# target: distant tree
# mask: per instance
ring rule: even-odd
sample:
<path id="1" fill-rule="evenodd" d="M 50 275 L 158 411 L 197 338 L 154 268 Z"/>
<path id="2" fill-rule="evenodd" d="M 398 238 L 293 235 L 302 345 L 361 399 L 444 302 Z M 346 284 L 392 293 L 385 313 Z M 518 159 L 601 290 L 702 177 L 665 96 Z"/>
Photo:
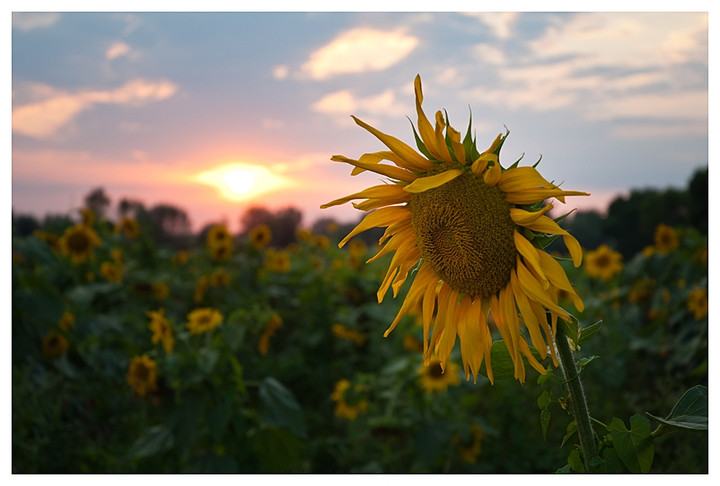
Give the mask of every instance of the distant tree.
<path id="1" fill-rule="evenodd" d="M 262 206 L 251 206 L 241 216 L 240 221 L 243 235 L 247 233 L 255 227 L 265 223 L 270 229 L 272 233 L 272 238 L 271 245 L 276 246 L 285 246 L 296 241 L 296 231 L 302 220 L 302 213 L 297 209 L 293 207 L 289 207 L 273 212 Z"/>
<path id="2" fill-rule="evenodd" d="M 16 215 L 14 212 L 12 215 L 12 234 L 19 236 L 26 236 L 31 234 L 40 227 L 40 223 L 34 216 L 30 215 Z"/>
<path id="3" fill-rule="evenodd" d="M 120 217 L 127 216 L 138 218 L 143 214 L 147 212 L 144 205 L 141 201 L 127 198 L 123 197 L 119 202 L 117 210 Z"/>
<path id="4" fill-rule="evenodd" d="M 602 230 L 603 219 L 600 213 L 596 211 L 578 211 L 566 219 L 563 225 L 580 243 L 585 249 L 595 249 L 603 243 L 607 244 L 611 243 L 607 239 Z M 561 251 L 563 246 L 561 238 L 552 243 L 551 249 L 557 249 Z"/>
<path id="5" fill-rule="evenodd" d="M 708 190 L 709 183 L 708 176 L 708 169 L 706 169 L 696 171 L 689 183 L 688 187 L 689 197 L 689 217 L 692 225 L 696 227 L 702 234 L 707 234 L 708 228 L 709 207 Z"/>
<path id="6" fill-rule="evenodd" d="M 106 194 L 104 189 L 101 187 L 93 190 L 84 198 L 85 206 L 100 216 L 105 216 L 106 211 L 110 205 L 110 199 Z"/>
<path id="7" fill-rule="evenodd" d="M 150 222 L 155 229 L 156 235 L 159 239 L 167 239 L 167 237 L 180 236 L 188 235 L 191 230 L 191 226 L 189 218 L 185 211 L 175 206 L 168 204 L 159 204 L 152 207 L 148 213 Z"/>

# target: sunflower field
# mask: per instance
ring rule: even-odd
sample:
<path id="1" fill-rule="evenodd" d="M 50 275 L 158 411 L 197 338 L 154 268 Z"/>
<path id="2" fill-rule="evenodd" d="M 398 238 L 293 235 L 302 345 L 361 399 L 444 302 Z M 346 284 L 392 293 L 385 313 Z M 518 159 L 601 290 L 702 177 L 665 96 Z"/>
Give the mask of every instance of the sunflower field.
<path id="1" fill-rule="evenodd" d="M 387 338 L 382 335 L 398 311 L 403 295 L 378 302 L 376 295 L 391 256 L 364 263 L 378 250 L 357 237 L 341 249 L 336 244 L 348 233 L 332 223 L 323 231 L 297 230 L 293 243 L 278 245 L 270 228 L 262 224 L 236 236 L 219 223 L 182 250 L 155 240 L 150 227 L 127 216 L 113 223 L 85 208 L 79 220 L 20 235 L 14 227 L 12 245 L 12 470 L 16 473 L 540 473 L 595 471 L 611 472 L 703 473 L 708 471 L 707 438 L 707 237 L 691 228 L 659 226 L 644 250 L 626 261 L 609 247 L 586 248 L 582 267 L 562 263 L 586 306 L 564 330 L 574 347 L 597 440 L 598 456 L 591 465 L 583 465 L 563 379 L 548 357 L 543 375 L 530 367 L 523 385 L 513 378 L 513 365 L 501 340 L 492 346 L 493 384 L 482 369 L 476 381 L 465 377 L 457 345 L 444 371 L 436 359 L 424 365 L 421 318 L 411 310 Z"/>

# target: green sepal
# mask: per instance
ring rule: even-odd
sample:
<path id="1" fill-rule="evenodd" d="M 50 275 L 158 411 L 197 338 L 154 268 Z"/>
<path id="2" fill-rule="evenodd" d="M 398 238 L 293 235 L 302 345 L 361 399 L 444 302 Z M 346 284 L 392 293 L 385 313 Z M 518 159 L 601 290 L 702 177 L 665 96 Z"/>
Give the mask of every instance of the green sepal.
<path id="1" fill-rule="evenodd" d="M 465 136 L 462 142 L 465 152 L 467 158 L 469 158 L 469 163 L 474 162 L 480 155 L 477 149 L 475 140 L 471 133 L 472 131 L 472 112 L 470 109 L 470 113 L 467 131 Z"/>

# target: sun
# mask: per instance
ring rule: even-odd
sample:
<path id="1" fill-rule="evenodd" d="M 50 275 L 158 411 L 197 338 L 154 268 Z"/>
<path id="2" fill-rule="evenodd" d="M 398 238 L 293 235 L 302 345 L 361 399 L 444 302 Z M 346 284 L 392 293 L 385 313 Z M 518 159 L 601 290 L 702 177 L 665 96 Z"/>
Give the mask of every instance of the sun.
<path id="1" fill-rule="evenodd" d="M 290 181 L 284 177 L 273 173 L 265 167 L 246 163 L 228 163 L 219 165 L 215 168 L 198 173 L 193 177 L 196 181 L 216 187 L 224 199 L 232 201 L 239 201 L 255 197 L 263 193 L 273 191 L 289 185 Z"/>

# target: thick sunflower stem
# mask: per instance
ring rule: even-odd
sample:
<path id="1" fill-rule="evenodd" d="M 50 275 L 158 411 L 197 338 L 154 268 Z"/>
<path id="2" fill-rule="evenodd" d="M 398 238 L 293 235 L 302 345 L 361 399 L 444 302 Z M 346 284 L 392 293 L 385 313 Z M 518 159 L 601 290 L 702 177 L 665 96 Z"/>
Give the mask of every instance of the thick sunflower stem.
<path id="1" fill-rule="evenodd" d="M 567 337 L 559 326 L 556 337 L 556 343 L 561 365 L 565 378 L 565 382 L 569 393 L 571 410 L 575 420 L 586 467 L 586 471 L 590 471 L 590 462 L 597 454 L 596 442 L 589 412 L 582 384 L 572 351 Z"/>

